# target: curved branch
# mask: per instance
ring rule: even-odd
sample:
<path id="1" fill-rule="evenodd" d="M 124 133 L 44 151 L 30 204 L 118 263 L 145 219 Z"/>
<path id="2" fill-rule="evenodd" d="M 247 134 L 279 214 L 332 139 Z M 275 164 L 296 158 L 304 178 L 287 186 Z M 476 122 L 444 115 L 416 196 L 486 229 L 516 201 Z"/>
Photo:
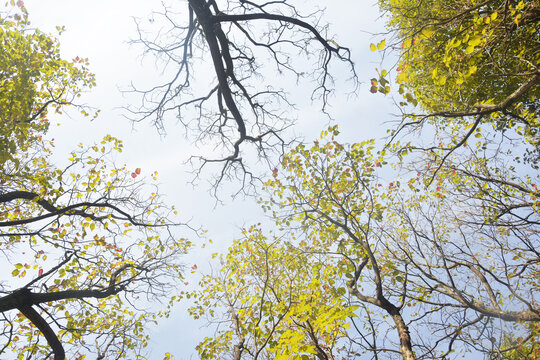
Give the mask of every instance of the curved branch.
<path id="1" fill-rule="evenodd" d="M 232 22 L 256 20 L 262 19 L 263 20 L 269 20 L 287 22 L 301 27 L 311 32 L 314 36 L 324 47 L 328 51 L 336 54 L 341 59 L 351 62 L 350 58 L 342 56 L 338 51 L 343 50 L 348 54 L 351 52 L 348 48 L 339 46 L 335 47 L 331 46 L 328 40 L 324 39 L 316 28 L 310 24 L 299 19 L 284 15 L 264 13 L 256 13 L 254 14 L 244 14 L 232 15 L 220 14 L 213 16 L 213 21 L 218 22 Z"/>
<path id="2" fill-rule="evenodd" d="M 54 354 L 54 360 L 65 360 L 65 351 L 63 346 L 54 332 L 49 325 L 41 315 L 34 309 L 29 305 L 20 305 L 18 308 L 19 311 L 38 328 L 45 337 Z"/>
<path id="3" fill-rule="evenodd" d="M 116 294 L 123 290 L 125 286 L 115 286 L 114 284 L 104 289 L 96 290 L 91 289 L 81 290 L 69 290 L 44 293 L 36 293 L 32 292 L 27 288 L 23 288 L 13 292 L 10 294 L 0 298 L 0 312 L 4 312 L 18 308 L 23 305 L 38 305 L 44 303 L 69 299 L 78 299 L 91 298 L 102 299 Z"/>
<path id="4" fill-rule="evenodd" d="M 88 208 L 92 207 L 103 208 L 107 208 L 113 210 L 123 216 L 128 221 L 137 226 L 160 226 L 158 225 L 150 225 L 138 222 L 130 215 L 116 206 L 105 202 L 83 202 L 66 206 L 61 208 L 56 207 L 44 199 L 40 199 L 38 194 L 26 191 L 14 191 L 0 195 L 0 203 L 7 202 L 19 199 L 34 201 L 48 211 L 49 213 L 24 219 L 0 222 L 0 227 L 4 227 L 28 224 L 31 223 L 60 215 L 76 215 L 90 218 L 93 220 L 100 220 L 106 218 L 106 216 L 99 217 L 81 210 L 76 210 L 79 208 Z"/>

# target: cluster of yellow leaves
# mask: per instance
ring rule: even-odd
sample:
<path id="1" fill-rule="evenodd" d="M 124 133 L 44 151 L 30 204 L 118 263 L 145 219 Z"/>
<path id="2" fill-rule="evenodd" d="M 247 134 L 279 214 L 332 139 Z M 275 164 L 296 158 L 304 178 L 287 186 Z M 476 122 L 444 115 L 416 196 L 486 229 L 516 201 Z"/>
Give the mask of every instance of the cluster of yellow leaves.
<path id="1" fill-rule="evenodd" d="M 401 105 L 419 106 L 428 113 L 475 112 L 480 106 L 501 104 L 523 85 L 536 77 L 540 63 L 540 55 L 537 50 L 540 45 L 540 33 L 538 29 L 538 7 L 536 2 L 531 0 L 493 1 L 434 1 L 428 7 L 416 0 L 380 0 L 380 7 L 388 14 L 387 23 L 397 36 L 394 44 L 383 50 L 394 49 L 399 51 L 399 61 L 395 69 L 397 73 L 395 80 L 403 97 Z M 538 147 L 540 126 L 537 104 L 540 93 L 539 87 L 533 85 L 519 101 L 514 103 L 503 112 L 495 112 L 486 117 L 486 122 L 490 122 L 495 130 L 504 131 L 511 129 L 534 147 Z M 470 124 L 470 120 L 457 117 L 445 121 L 445 127 L 452 126 L 454 135 Z M 507 115 L 508 111 L 516 115 L 511 117 Z M 434 117 L 435 122 L 441 120 Z"/>
<path id="2" fill-rule="evenodd" d="M 63 106 L 70 104 L 80 95 L 82 88 L 94 86 L 94 76 L 87 70 L 88 60 L 78 58 L 68 61 L 61 58 L 58 41 L 52 36 L 31 27 L 26 10 L 22 4 L 20 9 L 11 9 L 12 14 L 0 13 L 0 67 L 2 71 L 0 77 L 0 123 L 0 165 L 13 158 L 12 154 L 30 149 L 36 140 L 47 131 L 49 125 L 48 114 L 49 108 L 53 108 L 56 112 L 60 112 Z"/>
<path id="3" fill-rule="evenodd" d="M 158 298 L 168 297 L 183 272 L 177 258 L 186 253 L 190 246 L 190 242 L 174 234 L 169 216 L 178 212 L 163 204 L 155 187 L 148 186 L 140 168 L 133 170 L 114 164 L 115 154 L 122 151 L 123 146 L 120 140 L 107 134 L 100 143 L 87 147 L 82 144 L 69 155 L 67 165 L 61 167 L 51 162 L 52 142 L 44 137 L 49 125 L 49 111 L 61 112 L 64 106 L 72 105 L 83 89 L 94 85 L 94 75 L 88 72 L 88 60 L 79 58 L 68 61 L 61 58 L 58 40 L 31 27 L 23 3 L 19 1 L 16 8 L 8 8 L 13 14 L 0 13 L 0 183 L 2 195 L 20 193 L 28 195 L 0 203 L 0 221 L 2 225 L 0 248 L 4 254 L 15 252 L 18 260 L 9 271 L 13 279 L 2 288 L 7 292 L 24 287 L 36 293 L 47 294 L 73 290 L 101 292 L 114 291 L 105 297 L 85 295 L 41 304 L 45 319 L 51 323 L 69 358 L 83 359 L 92 347 L 115 358 L 143 359 L 141 351 L 148 343 L 146 324 L 155 322 L 158 315 L 150 311 L 141 311 L 133 306 L 141 293 Z M 5 320 L 12 325 L 13 336 L 8 338 L 4 348 L 22 358 L 33 355 L 49 358 L 51 349 L 38 329 L 22 315 L 11 311 Z M 157 172 L 149 176 L 156 181 Z M 88 114 L 79 107 L 83 116 Z"/>
<path id="4" fill-rule="evenodd" d="M 258 227 L 252 227 L 244 231 L 245 239 L 233 243 L 225 257 L 221 256 L 222 267 L 218 276 L 205 276 L 200 283 L 200 289 L 188 295 L 194 299 L 195 304 L 190 310 L 191 314 L 197 318 L 203 316 L 217 317 L 220 311 L 225 311 L 230 327 L 219 329 L 215 337 L 205 339 L 198 345 L 197 349 L 203 359 L 217 359 L 232 351 L 235 345 L 243 341 L 243 347 L 253 353 L 259 353 L 277 359 L 308 359 L 317 353 L 317 346 L 328 352 L 338 352 L 337 347 L 348 326 L 347 318 L 354 315 L 355 306 L 348 305 L 342 296 L 345 290 L 336 291 L 337 268 L 331 262 L 320 262 L 302 249 L 298 249 L 274 236 L 267 238 Z"/>
<path id="5" fill-rule="evenodd" d="M 14 154 L 21 159 L 19 167 L 10 167 L 8 161 L 4 166 L 1 178 L 4 190 L 21 190 L 39 194 L 31 201 L 24 200 L 2 203 L 0 207 L 0 221 L 17 221 L 38 217 L 49 213 L 38 202 L 44 200 L 59 207 L 81 202 L 90 204 L 101 201 L 116 206 L 129 213 L 133 213 L 140 225 L 134 225 L 113 209 L 99 206 L 78 207 L 57 219 L 53 218 L 44 228 L 43 223 L 14 225 L 5 230 L 13 235 L 3 237 L 0 245 L 4 250 L 13 249 L 29 254 L 27 263 L 16 263 L 11 273 L 12 277 L 28 281 L 39 279 L 38 286 L 48 293 L 67 290 L 106 289 L 113 278 L 130 292 L 149 291 L 158 296 L 164 296 L 169 291 L 161 285 L 154 290 L 150 284 L 161 276 L 178 279 L 183 271 L 176 258 L 187 251 L 191 244 L 185 239 L 160 238 L 159 227 L 168 221 L 162 212 L 167 210 L 156 193 L 146 193 L 143 179 L 133 179 L 127 166 L 117 167 L 111 160 L 114 153 L 122 150 L 122 142 L 108 134 L 99 145 L 85 147 L 81 144 L 78 150 L 70 153 L 69 164 L 62 170 L 49 163 L 48 151 L 34 155 L 29 161 L 25 159 L 25 153 Z M 84 356 L 86 344 L 114 341 L 113 351 L 122 356 L 137 356 L 140 349 L 149 343 L 145 325 L 156 318 L 154 313 L 138 311 L 125 301 L 126 295 L 122 293 L 99 300 L 90 298 L 83 301 L 76 299 L 48 303 L 47 313 L 64 325 L 57 336 L 67 349 L 77 356 Z M 9 345 L 12 351 L 24 357 L 27 352 L 46 354 L 50 351 L 46 343 L 33 341 L 39 338 L 39 331 L 20 316 L 17 321 L 16 336 Z M 153 274 L 150 280 L 141 275 L 148 271 Z M 86 211 L 86 216 L 77 215 L 75 211 Z M 36 342 L 30 347 L 26 344 Z"/>

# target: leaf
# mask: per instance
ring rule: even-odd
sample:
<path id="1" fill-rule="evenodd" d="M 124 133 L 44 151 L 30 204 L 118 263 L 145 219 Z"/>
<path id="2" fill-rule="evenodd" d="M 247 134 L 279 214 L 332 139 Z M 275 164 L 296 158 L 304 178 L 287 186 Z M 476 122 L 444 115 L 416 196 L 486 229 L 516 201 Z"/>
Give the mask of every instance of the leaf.
<path id="1" fill-rule="evenodd" d="M 383 39 L 382 41 L 377 44 L 377 49 L 382 50 L 384 49 L 385 45 L 385 40 Z"/>
<path id="2" fill-rule="evenodd" d="M 444 85 L 446 84 L 446 80 L 447 80 L 446 76 L 441 76 L 440 78 L 439 76 L 438 83 L 440 85 Z"/>
<path id="3" fill-rule="evenodd" d="M 372 43 L 370 45 L 370 50 L 372 51 L 376 51 L 377 49 L 376 45 Z"/>
<path id="4" fill-rule="evenodd" d="M 474 36 L 474 37 L 470 39 L 468 43 L 470 47 L 471 46 L 474 47 L 478 46 L 481 42 L 482 41 L 482 37 L 480 36 Z"/>

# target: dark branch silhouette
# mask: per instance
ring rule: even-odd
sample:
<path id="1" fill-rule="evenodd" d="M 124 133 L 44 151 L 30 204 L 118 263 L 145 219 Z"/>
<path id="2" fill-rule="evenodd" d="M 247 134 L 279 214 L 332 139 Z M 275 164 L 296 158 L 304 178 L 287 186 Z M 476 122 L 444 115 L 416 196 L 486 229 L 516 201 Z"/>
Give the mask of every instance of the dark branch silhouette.
<path id="1" fill-rule="evenodd" d="M 283 133 L 295 120 L 289 113 L 293 106 L 286 93 L 269 80 L 271 76 L 262 73 L 272 65 L 262 65 L 268 56 L 281 79 L 286 72 L 298 79 L 307 77 L 317 81 L 313 96 L 321 99 L 323 112 L 326 107 L 329 95 L 332 91 L 332 77 L 329 71 L 329 65 L 333 58 L 349 65 L 355 87 L 357 80 L 349 49 L 339 45 L 327 36 L 325 27 L 319 25 L 318 12 L 304 16 L 292 5 L 285 1 L 270 2 L 259 4 L 243 0 L 226 2 L 226 9 L 221 9 L 214 0 L 188 0 L 188 19 L 186 25 L 180 25 L 166 9 L 163 15 L 172 25 L 170 33 L 178 37 L 174 43 L 160 43 L 144 39 L 141 29 L 139 42 L 145 45 L 146 51 L 161 56 L 170 64 L 176 66 L 175 74 L 170 82 L 146 91 L 134 90 L 143 94 L 143 103 L 139 109 L 129 109 L 135 121 L 150 119 L 164 132 L 163 120 L 168 112 L 175 112 L 180 122 L 189 130 L 193 130 L 197 140 L 217 144 L 216 151 L 224 150 L 224 156 L 196 156 L 190 160 L 196 168 L 195 173 L 197 178 L 202 168 L 213 163 L 221 163 L 222 169 L 212 184 L 217 187 L 224 179 L 239 178 L 242 182 L 242 188 L 258 178 L 251 170 L 244 155 L 251 144 L 255 147 L 259 158 L 273 168 L 274 155 L 282 155 L 289 142 Z M 215 79 L 209 90 L 198 96 L 193 95 L 195 81 L 200 74 L 194 60 L 209 54 Z M 310 65 L 303 64 L 298 66 L 298 55 L 303 59 L 318 57 L 316 69 L 309 69 Z M 261 84 L 260 76 L 265 76 L 267 84 Z M 197 113 L 185 112 L 189 107 Z"/>

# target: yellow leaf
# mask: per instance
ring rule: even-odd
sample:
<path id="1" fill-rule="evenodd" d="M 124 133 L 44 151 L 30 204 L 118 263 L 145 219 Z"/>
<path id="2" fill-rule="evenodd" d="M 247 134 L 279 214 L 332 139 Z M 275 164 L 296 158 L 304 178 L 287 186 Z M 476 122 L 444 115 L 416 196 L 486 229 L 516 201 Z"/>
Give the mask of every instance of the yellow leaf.
<path id="1" fill-rule="evenodd" d="M 383 39 L 382 41 L 377 44 L 377 48 L 380 50 L 384 49 L 385 45 L 385 40 Z"/>
<path id="2" fill-rule="evenodd" d="M 377 46 L 376 48 L 375 44 L 371 43 L 370 45 L 370 49 L 371 51 L 375 51 L 377 50 Z"/>
<path id="3" fill-rule="evenodd" d="M 481 43 L 482 39 L 482 37 L 480 36 L 475 36 L 468 42 L 469 46 L 475 47 L 479 45 Z"/>

